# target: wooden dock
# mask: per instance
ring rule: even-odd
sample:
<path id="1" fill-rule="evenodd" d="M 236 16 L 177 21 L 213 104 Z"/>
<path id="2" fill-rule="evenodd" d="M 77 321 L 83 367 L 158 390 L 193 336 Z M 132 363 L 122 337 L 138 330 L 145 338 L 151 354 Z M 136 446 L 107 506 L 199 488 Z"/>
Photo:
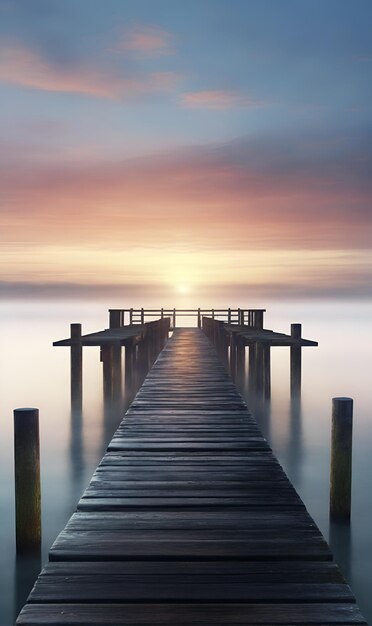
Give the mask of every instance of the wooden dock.
<path id="1" fill-rule="evenodd" d="M 176 329 L 157 359 L 121 423 L 74 514 L 51 548 L 50 557 L 17 621 L 19 625 L 35 626 L 84 625 L 148 626 L 152 625 L 207 626 L 255 624 L 288 625 L 365 624 L 350 589 L 333 561 L 329 548 L 263 437 L 210 341 L 200 329 Z"/>

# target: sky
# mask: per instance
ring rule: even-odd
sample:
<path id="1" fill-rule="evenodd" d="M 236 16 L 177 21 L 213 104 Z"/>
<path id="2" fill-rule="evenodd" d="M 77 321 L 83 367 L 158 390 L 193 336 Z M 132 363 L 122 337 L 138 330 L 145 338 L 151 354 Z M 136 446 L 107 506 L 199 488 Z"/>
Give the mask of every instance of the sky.
<path id="1" fill-rule="evenodd" d="M 195 297 L 242 293 L 258 297 L 372 297 L 372 36 L 372 3 L 366 0 L 119 0 L 0 0 L 0 293 L 5 297 L 88 296 L 115 293 L 172 298 L 172 294 L 189 293 Z"/>

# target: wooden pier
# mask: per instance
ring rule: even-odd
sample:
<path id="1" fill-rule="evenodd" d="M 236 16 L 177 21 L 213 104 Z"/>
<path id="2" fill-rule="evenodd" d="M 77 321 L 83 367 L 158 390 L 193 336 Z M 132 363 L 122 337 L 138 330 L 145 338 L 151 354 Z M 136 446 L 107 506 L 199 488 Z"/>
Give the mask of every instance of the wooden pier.
<path id="1" fill-rule="evenodd" d="M 124 417 L 74 514 L 51 548 L 50 557 L 16 623 L 25 626 L 114 625 L 118 626 L 191 625 L 207 626 L 255 624 L 288 625 L 365 624 L 352 593 L 332 559 L 329 548 L 279 464 L 228 374 L 223 359 L 223 340 L 213 323 L 204 322 L 208 335 L 214 329 L 213 345 L 200 328 L 176 329 L 153 365 Z"/>

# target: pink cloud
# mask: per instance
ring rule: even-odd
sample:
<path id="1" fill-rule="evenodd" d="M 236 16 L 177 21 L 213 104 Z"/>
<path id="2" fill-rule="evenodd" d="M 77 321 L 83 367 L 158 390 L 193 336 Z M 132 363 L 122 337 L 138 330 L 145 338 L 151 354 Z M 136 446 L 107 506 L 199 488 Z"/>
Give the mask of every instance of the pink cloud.
<path id="1" fill-rule="evenodd" d="M 158 56 L 174 54 L 174 38 L 172 34 L 155 26 L 149 25 L 143 26 L 137 26 L 125 32 L 115 49 L 118 51 L 124 51 L 128 50 L 132 52 L 137 53 L 143 56 Z"/>
<path id="2" fill-rule="evenodd" d="M 236 107 L 247 108 L 253 108 L 262 107 L 265 103 L 251 97 L 231 91 L 219 90 L 205 90 L 199 91 L 186 92 L 182 94 L 181 99 L 182 106 L 186 108 L 197 109 L 203 109 L 224 110 Z"/>
<path id="3" fill-rule="evenodd" d="M 80 64 L 66 69 L 55 66 L 36 52 L 18 44 L 3 44 L 0 48 L 0 82 L 52 92 L 72 93 L 104 98 L 126 100 L 159 92 L 168 91 L 174 87 L 177 77 L 173 72 L 156 72 L 125 76 L 116 75 L 98 67 Z"/>

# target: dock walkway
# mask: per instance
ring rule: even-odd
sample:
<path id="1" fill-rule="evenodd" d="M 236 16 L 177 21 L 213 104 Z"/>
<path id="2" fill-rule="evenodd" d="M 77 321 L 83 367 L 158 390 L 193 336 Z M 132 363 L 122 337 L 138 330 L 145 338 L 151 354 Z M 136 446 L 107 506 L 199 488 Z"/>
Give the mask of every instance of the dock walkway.
<path id="1" fill-rule="evenodd" d="M 328 546 L 281 468 L 206 336 L 198 329 L 177 329 L 161 353 L 122 421 L 74 514 L 51 548 L 50 557 L 18 619 L 18 625 L 126 625 L 212 626 L 254 624 L 290 625 L 365 624 L 352 594 L 332 559 Z"/>

